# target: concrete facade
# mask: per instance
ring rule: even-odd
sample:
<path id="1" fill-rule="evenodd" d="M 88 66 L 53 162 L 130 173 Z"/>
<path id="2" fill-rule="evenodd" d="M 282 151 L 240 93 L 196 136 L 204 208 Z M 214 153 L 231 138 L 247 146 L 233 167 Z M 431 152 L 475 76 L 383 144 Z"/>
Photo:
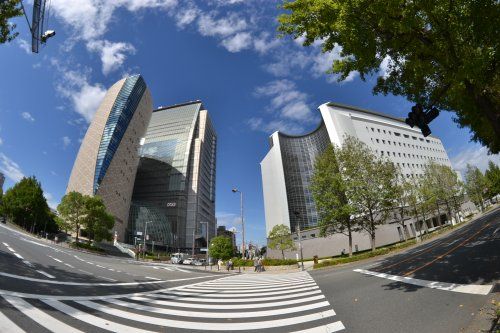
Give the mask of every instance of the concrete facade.
<path id="1" fill-rule="evenodd" d="M 86 195 L 97 195 L 101 196 L 108 210 L 115 218 L 115 226 L 112 230 L 117 233 L 119 241 L 124 241 L 125 230 L 128 220 L 128 216 L 134 182 L 139 159 L 138 152 L 140 139 L 144 134 L 150 119 L 152 110 L 152 100 L 151 95 L 143 80 L 138 74 L 121 80 L 116 83 L 108 90 L 91 123 L 83 140 L 72 170 L 66 192 L 76 191 Z M 122 128 L 119 122 L 127 128 Z"/>
<path id="2" fill-rule="evenodd" d="M 422 177 L 426 164 L 431 161 L 452 167 L 450 161 L 440 140 L 434 136 L 423 137 L 419 129 L 410 127 L 402 119 L 350 106 L 329 102 L 320 106 L 321 122 L 317 129 L 310 133 L 299 136 L 291 136 L 277 131 L 270 136 L 270 150 L 261 163 L 261 167 L 267 236 L 275 225 L 285 224 L 294 233 L 297 225 L 301 225 L 304 246 L 304 256 L 310 257 L 314 255 L 327 256 L 340 254 L 343 249 L 348 250 L 348 238 L 340 234 L 332 235 L 325 238 L 319 237 L 318 218 L 313 198 L 309 188 L 316 157 L 325 150 L 330 143 L 340 146 L 347 136 L 352 136 L 364 143 L 377 155 L 386 158 L 400 168 L 406 177 Z M 376 238 L 377 246 L 394 243 L 400 241 L 403 231 L 399 225 L 391 222 L 378 227 Z M 414 237 L 419 227 L 438 228 L 442 222 L 436 219 L 435 223 L 431 220 L 416 223 L 409 219 L 405 228 L 408 237 Z M 353 244 L 357 245 L 359 251 L 370 249 L 370 238 L 362 233 L 355 233 Z M 268 249 L 268 255 L 272 257 L 281 257 L 281 252 Z M 297 238 L 297 233 L 293 237 Z"/>

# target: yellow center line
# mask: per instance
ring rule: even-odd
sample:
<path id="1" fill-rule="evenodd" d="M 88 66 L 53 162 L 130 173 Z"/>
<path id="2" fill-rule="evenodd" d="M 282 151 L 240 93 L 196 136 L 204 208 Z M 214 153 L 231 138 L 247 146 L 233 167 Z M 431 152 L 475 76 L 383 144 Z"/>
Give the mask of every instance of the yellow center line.
<path id="1" fill-rule="evenodd" d="M 465 244 L 475 237 L 491 224 L 491 222 L 482 227 L 479 231 L 478 231 L 468 238 L 453 248 L 443 254 L 436 257 L 436 258 L 429 262 L 411 271 L 404 274 L 403 276 L 407 276 L 412 274 L 424 268 L 441 259 L 457 249 Z"/>
<path id="2" fill-rule="evenodd" d="M 430 251 L 436 247 L 440 245 L 442 245 L 442 243 L 446 241 L 450 241 L 451 240 L 447 238 L 443 238 L 445 239 L 437 240 L 438 242 L 427 249 L 421 252 L 419 252 L 413 255 L 406 259 L 402 260 L 390 265 L 381 267 L 376 269 L 380 271 L 380 270 L 384 270 L 395 266 L 413 259 L 418 257 L 421 255 Z M 459 238 L 464 234 L 468 232 L 466 231 L 459 233 L 455 236 L 458 236 L 451 239 L 454 240 Z"/>

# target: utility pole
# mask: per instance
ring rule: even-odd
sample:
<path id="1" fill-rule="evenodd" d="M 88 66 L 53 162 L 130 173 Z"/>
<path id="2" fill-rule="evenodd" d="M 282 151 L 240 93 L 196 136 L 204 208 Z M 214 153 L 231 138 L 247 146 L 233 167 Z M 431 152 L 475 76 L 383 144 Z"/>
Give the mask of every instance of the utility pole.
<path id="1" fill-rule="evenodd" d="M 296 214 L 297 220 L 297 230 L 299 243 L 300 255 L 301 263 L 301 267 L 302 271 L 304 271 L 304 267 L 303 252 L 301 240 L 301 232 L 299 220 L 300 216 L 300 212 L 298 211 L 294 211 L 295 216 Z"/>
<path id="2" fill-rule="evenodd" d="M 240 208 L 241 214 L 242 232 L 242 257 L 246 258 L 245 257 L 245 248 L 246 250 L 245 241 L 245 229 L 244 224 L 243 205 L 243 193 L 239 190 L 237 188 L 233 188 L 232 191 L 234 193 L 240 193 Z"/>
<path id="3" fill-rule="evenodd" d="M 143 238 L 144 249 L 143 258 L 145 258 L 146 248 L 146 243 L 147 229 L 147 225 L 152 222 L 151 221 L 147 221 L 146 223 L 145 221 L 145 226 Z"/>

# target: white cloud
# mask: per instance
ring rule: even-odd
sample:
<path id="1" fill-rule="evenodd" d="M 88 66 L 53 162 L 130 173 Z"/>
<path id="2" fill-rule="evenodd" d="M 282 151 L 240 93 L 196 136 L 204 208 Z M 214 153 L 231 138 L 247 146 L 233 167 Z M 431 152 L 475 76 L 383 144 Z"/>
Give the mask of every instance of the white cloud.
<path id="1" fill-rule="evenodd" d="M 176 24 L 179 28 L 183 28 L 187 26 L 193 22 L 198 16 L 201 12 L 199 9 L 191 4 L 187 5 L 189 6 L 177 10 L 174 16 L 176 23 Z"/>
<path id="2" fill-rule="evenodd" d="M 0 136 L 0 145 L 4 144 L 3 143 L 3 140 Z"/>
<path id="3" fill-rule="evenodd" d="M 21 114 L 22 118 L 30 122 L 34 122 L 35 120 L 33 116 L 28 112 L 22 112 Z"/>
<path id="4" fill-rule="evenodd" d="M 244 49 L 248 49 L 252 44 L 252 37 L 250 33 L 244 32 L 240 32 L 229 38 L 223 40 L 221 44 L 229 51 L 235 53 L 233 52 L 238 52 Z"/>
<path id="5" fill-rule="evenodd" d="M 266 32 L 262 32 L 259 36 L 253 39 L 253 46 L 256 51 L 261 54 L 265 54 L 276 48 L 281 45 L 281 41 L 279 39 L 270 37 L 270 34 Z"/>
<path id="6" fill-rule="evenodd" d="M 212 13 L 210 14 L 200 14 L 198 21 L 198 31 L 204 36 L 219 36 L 226 37 L 237 33 L 246 29 L 247 28 L 247 24 L 246 20 L 234 13 L 229 14 L 227 17 L 216 19 Z"/>
<path id="7" fill-rule="evenodd" d="M 16 39 L 18 46 L 24 51 L 28 54 L 30 54 L 32 53 L 31 44 L 27 41 L 21 38 L 17 38 L 19 39 Z"/>
<path id="8" fill-rule="evenodd" d="M 4 154 L 0 152 L 0 171 L 7 177 L 13 181 L 16 182 L 20 181 L 24 176 L 24 175 L 20 168 L 18 164 L 9 158 Z"/>
<path id="9" fill-rule="evenodd" d="M 216 215 L 217 221 L 217 225 L 221 225 L 226 226 L 226 230 L 234 227 L 237 229 L 241 229 L 241 216 L 238 214 L 231 213 L 225 212 L 217 212 Z"/>
<path id="10" fill-rule="evenodd" d="M 102 64 L 102 71 L 104 75 L 106 75 L 122 66 L 126 58 L 126 53 L 135 54 L 136 50 L 131 44 L 122 42 L 111 42 L 107 40 L 95 40 L 87 43 L 87 49 L 90 51 L 99 53 L 101 58 Z"/>
<path id="11" fill-rule="evenodd" d="M 53 209 L 56 209 L 58 204 L 57 203 L 54 199 L 53 195 L 51 193 L 47 192 L 44 191 L 44 196 L 46 200 L 49 207 Z"/>
<path id="12" fill-rule="evenodd" d="M 269 121 L 264 121 L 264 118 L 255 117 L 247 120 L 247 124 L 252 130 L 257 131 L 261 131 L 268 134 L 274 133 L 275 131 L 279 131 L 284 133 L 293 135 L 296 134 L 300 134 L 304 132 L 304 128 L 300 125 L 290 121 L 282 120 L 277 119 Z"/>
<path id="13" fill-rule="evenodd" d="M 297 90 L 295 83 L 289 80 L 284 79 L 282 80 L 276 80 L 256 89 L 256 96 L 263 96 L 271 98 L 271 102 L 269 108 L 272 112 L 278 113 L 282 117 L 291 120 L 309 122 L 314 121 L 314 116 L 307 102 L 308 95 Z"/>
<path id="14" fill-rule="evenodd" d="M 497 154 L 493 155 L 488 155 L 488 151 L 486 147 L 480 146 L 476 146 L 464 150 L 451 158 L 451 162 L 454 169 L 464 174 L 466 169 L 466 165 L 469 164 L 473 165 L 477 167 L 483 172 L 487 169 L 488 163 L 490 160 L 500 166 L 500 155 Z"/>
<path id="15" fill-rule="evenodd" d="M 65 136 L 61 138 L 63 146 L 63 149 L 66 149 L 71 143 L 71 139 L 67 136 Z"/>
<path id="16" fill-rule="evenodd" d="M 89 123 L 90 123 L 106 93 L 106 89 L 100 84 L 90 84 L 87 74 L 76 71 L 65 71 L 63 77 L 62 83 L 57 86 L 57 90 L 65 97 L 71 100 L 76 112 L 84 118 Z"/>

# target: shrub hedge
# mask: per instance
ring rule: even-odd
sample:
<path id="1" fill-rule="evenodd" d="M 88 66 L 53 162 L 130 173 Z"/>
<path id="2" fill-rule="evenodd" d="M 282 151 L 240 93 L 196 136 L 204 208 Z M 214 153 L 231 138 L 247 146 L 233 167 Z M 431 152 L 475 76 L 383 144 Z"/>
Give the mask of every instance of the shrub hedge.
<path id="1" fill-rule="evenodd" d="M 75 248 L 80 248 L 95 252 L 104 253 L 105 251 L 103 249 L 99 248 L 87 243 L 80 243 L 72 242 L 71 244 L 70 242 L 70 247 Z"/>

